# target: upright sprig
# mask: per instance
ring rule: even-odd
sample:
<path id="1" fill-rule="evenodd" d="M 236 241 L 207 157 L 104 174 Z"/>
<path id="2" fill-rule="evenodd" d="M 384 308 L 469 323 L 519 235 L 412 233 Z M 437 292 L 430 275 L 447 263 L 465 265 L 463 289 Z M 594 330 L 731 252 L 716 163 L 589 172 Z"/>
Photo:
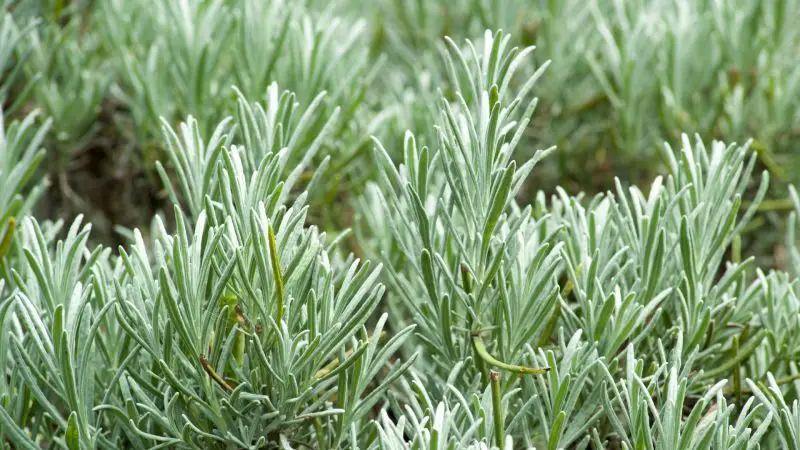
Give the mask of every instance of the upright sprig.
<path id="1" fill-rule="evenodd" d="M 47 117 L 59 118 L 53 122 L 53 132 L 49 139 L 53 144 L 49 150 L 55 157 L 56 171 L 66 172 L 74 160 L 91 145 L 92 139 L 100 130 L 99 118 L 102 103 L 112 80 L 112 73 L 103 54 L 102 41 L 96 33 L 82 33 L 80 18 L 69 16 L 64 27 L 54 23 L 47 23 L 33 29 L 24 47 L 28 55 L 25 66 L 27 79 L 40 78 L 32 88 L 32 97 Z"/>
<path id="2" fill-rule="evenodd" d="M 404 164 L 397 170 L 381 143 L 376 140 L 376 158 L 380 161 L 383 192 L 379 194 L 400 252 L 409 266 L 396 265 L 390 269 L 389 279 L 408 311 L 420 326 L 420 335 L 435 363 L 447 368 L 469 356 L 478 372 L 489 366 L 520 373 L 542 373 L 519 365 L 523 344 L 541 330 L 556 298 L 557 288 L 554 277 L 559 269 L 553 251 L 554 243 L 533 241 L 540 223 L 532 218 L 528 209 L 520 211 L 513 200 L 530 170 L 547 151 L 541 152 L 518 168 L 512 155 L 528 124 L 537 102 L 529 93 L 547 65 L 519 80 L 515 76 L 533 48 L 511 48 L 510 37 L 500 32 L 494 35 L 486 31 L 481 52 L 468 40 L 466 53 L 452 41 L 447 41 L 450 52 L 447 62 L 457 99 L 453 104 L 442 98 L 437 149 L 418 148 L 413 134 L 407 131 L 404 142 Z"/>
<path id="3" fill-rule="evenodd" d="M 28 214 L 45 187 L 41 184 L 37 184 L 28 192 L 28 185 L 33 179 L 35 171 L 45 156 L 45 152 L 41 147 L 50 125 L 50 119 L 41 125 L 36 125 L 37 112 L 30 113 L 21 121 L 14 121 L 6 128 L 0 111 L 0 271 L 0 278 L 7 278 L 10 282 L 10 274 L 6 272 L 7 265 L 5 257 L 11 249 L 16 228 L 24 215 Z"/>
<path id="4" fill-rule="evenodd" d="M 39 20 L 33 20 L 21 28 L 12 14 L 8 13 L 5 7 L 0 12 L 0 79 L 0 104 L 5 104 L 9 99 L 9 93 L 15 90 L 10 106 L 5 109 L 4 114 L 8 114 L 17 110 L 27 99 L 31 89 L 39 79 L 38 74 L 28 78 L 21 86 L 16 84 L 23 78 L 25 64 L 31 53 L 25 51 L 23 46 L 24 42 L 39 24 Z"/>

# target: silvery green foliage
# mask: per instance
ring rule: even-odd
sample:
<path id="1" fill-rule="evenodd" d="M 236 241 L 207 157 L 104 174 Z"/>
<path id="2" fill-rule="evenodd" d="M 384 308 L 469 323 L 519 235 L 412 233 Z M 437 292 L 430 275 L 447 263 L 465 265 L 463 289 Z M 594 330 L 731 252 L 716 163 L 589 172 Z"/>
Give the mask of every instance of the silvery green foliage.
<path id="1" fill-rule="evenodd" d="M 21 448 L 37 448 L 36 436 L 53 426 L 63 430 L 63 439 L 70 448 L 77 448 L 78 442 L 85 448 L 94 448 L 100 438 L 96 423 L 96 377 L 104 372 L 95 350 L 96 340 L 103 340 L 98 331 L 112 305 L 101 300 L 91 302 L 92 293 L 98 287 L 92 269 L 93 262 L 101 258 L 108 258 L 108 252 L 99 247 L 90 252 L 86 247 L 90 226 L 81 227 L 81 218 L 75 219 L 64 240 L 53 245 L 53 227 L 41 228 L 34 219 L 26 218 L 21 231 L 21 247 L 27 263 L 11 270 L 14 288 L 3 301 L 3 335 L 9 335 L 5 339 L 3 351 L 13 384 L 5 385 L 2 414 L 3 424 L 15 445 Z M 32 410 L 29 401 L 37 406 Z"/>
<path id="2" fill-rule="evenodd" d="M 0 115 L 0 223 L 5 224 L 11 217 L 20 216 L 28 213 L 32 203 L 39 194 L 29 195 L 27 202 L 24 195 L 24 191 L 38 165 L 44 156 L 44 152 L 41 148 L 42 142 L 52 121 L 46 121 L 43 125 L 36 124 L 38 112 L 32 112 L 21 121 L 13 121 L 6 127 L 4 118 Z"/>
<path id="3" fill-rule="evenodd" d="M 382 133 L 381 125 L 392 115 L 370 92 L 381 64 L 367 52 L 365 23 L 360 20 L 342 19 L 334 7 L 319 12 L 300 2 L 238 0 L 233 2 L 217 0 L 189 1 L 113 1 L 100 6 L 101 31 L 109 46 L 115 72 L 119 75 L 111 90 L 112 96 L 130 110 L 129 118 L 122 114 L 119 119 L 133 121 L 126 128 L 141 152 L 146 152 L 162 127 L 161 116 L 173 128 L 179 119 L 188 115 L 193 115 L 197 130 L 209 136 L 223 117 L 242 112 L 237 106 L 245 99 L 249 102 L 287 102 L 277 120 L 294 125 L 292 111 L 298 107 L 315 112 L 304 125 L 316 130 L 326 124 L 329 117 L 338 116 L 321 142 L 334 158 L 332 166 L 326 167 L 321 158 L 308 158 L 324 177 L 320 177 L 321 190 L 308 198 L 312 204 L 324 203 L 344 193 L 358 192 L 366 179 L 375 173 L 368 164 L 358 164 L 369 151 L 369 136 Z M 294 93 L 288 97 L 269 87 L 276 82 Z M 309 145 L 302 140 L 315 134 L 297 133 L 299 148 Z M 324 219 L 340 226 L 342 219 L 330 215 Z M 247 134 L 255 130 L 236 130 Z"/>
<path id="4" fill-rule="evenodd" d="M 757 448 L 768 428 L 772 418 L 772 412 L 763 417 L 758 414 L 759 406 L 754 407 L 752 397 L 737 411 L 733 405 L 728 406 L 723 390 L 727 380 L 722 380 L 711 386 L 704 388 L 689 411 L 685 411 L 687 399 L 697 379 L 690 376 L 695 354 L 682 361 L 678 349 L 662 361 L 649 376 L 644 375 L 644 360 L 635 358 L 632 346 L 625 351 L 625 376 L 617 383 L 609 376 L 608 384 L 612 394 L 604 391 L 602 403 L 622 448 L 671 449 L 730 449 Z M 604 446 L 609 441 L 601 441 L 595 429 L 593 439 L 596 446 Z"/>
<path id="5" fill-rule="evenodd" d="M 319 110 L 325 94 L 321 93 L 302 113 L 292 91 L 280 91 L 274 82 L 268 89 L 264 104 L 249 102 L 239 94 L 236 122 L 228 118 L 219 123 L 206 143 L 197 120 L 192 117 L 180 125 L 180 135 L 173 130 L 165 120 L 162 125 L 168 155 L 174 171 L 179 175 L 177 189 L 173 188 L 166 170 L 160 162 L 155 165 L 172 201 L 177 204 L 179 195 L 186 201 L 190 216 L 196 217 L 205 206 L 207 199 L 226 200 L 232 191 L 243 196 L 232 200 L 245 202 L 237 205 L 246 214 L 275 190 L 275 197 L 269 199 L 272 203 L 283 204 L 335 126 L 339 117 L 338 107 L 327 119 Z M 218 165 L 224 163 L 228 169 L 251 182 L 256 192 L 248 193 L 239 180 L 233 180 L 218 170 Z M 236 160 L 227 157 L 222 149 L 229 145 L 237 133 L 247 151 L 238 150 Z M 319 163 L 318 170 L 306 186 L 306 193 L 313 190 L 318 174 L 323 173 L 330 158 L 326 157 Z M 260 178 L 252 178 L 258 173 L 262 174 Z"/>
<path id="6" fill-rule="evenodd" d="M 452 368 L 443 386 L 439 387 L 428 382 L 424 374 L 413 374 L 400 380 L 396 389 L 393 390 L 396 397 L 396 413 L 400 413 L 399 419 L 393 420 L 385 412 L 375 421 L 380 437 L 373 447 L 384 449 L 414 447 L 430 449 L 479 448 L 495 448 L 496 438 L 494 434 L 493 411 L 494 407 L 489 390 L 481 387 L 477 378 L 468 388 L 461 390 L 453 384 L 461 376 L 467 365 L 461 362 Z M 516 448 L 510 435 L 506 435 L 500 448 Z M 513 391 L 501 402 L 504 409 L 509 407 L 507 400 L 513 397 Z"/>
<path id="7" fill-rule="evenodd" d="M 147 142 L 158 136 L 159 118 L 163 116 L 172 124 L 181 117 L 190 114 L 202 118 L 203 132 L 212 127 L 225 115 L 223 106 L 233 82 L 230 68 L 225 61 L 234 52 L 223 52 L 224 45 L 232 35 L 233 20 L 223 1 L 215 0 L 197 2 L 183 1 L 132 2 L 116 1 L 105 2 L 100 8 L 101 31 L 114 56 L 113 63 L 120 77 L 112 88 L 112 94 L 130 109 L 134 132 L 138 140 Z"/>
<path id="8" fill-rule="evenodd" d="M 274 81 L 289 87 L 303 107 L 308 107 L 323 90 L 330 93 L 323 104 L 329 111 L 341 106 L 349 120 L 358 109 L 371 77 L 365 54 L 357 49 L 363 37 L 363 24 L 346 22 L 329 13 L 313 16 L 302 3 L 289 5 L 282 1 L 273 2 L 204 0 L 199 2 L 109 2 L 103 8 L 104 32 L 115 49 L 128 51 L 119 54 L 116 62 L 122 78 L 115 89 L 116 96 L 131 108 L 139 131 L 156 136 L 160 125 L 159 116 L 166 117 L 171 125 L 177 117 L 190 113 L 197 118 L 203 131 L 209 131 L 228 113 L 233 112 L 234 84 L 250 101 L 260 99 Z"/>
<path id="9" fill-rule="evenodd" d="M 781 0 L 772 2 L 705 1 L 697 2 L 594 2 L 593 17 L 601 39 L 586 52 L 588 65 L 615 113 L 615 133 L 628 151 L 647 151 L 653 148 L 652 136 L 655 132 L 674 140 L 676 130 L 703 132 L 720 129 L 725 136 L 742 140 L 752 132 L 759 141 L 783 146 L 776 131 L 798 120 L 789 98 L 796 89 L 797 70 L 785 65 L 780 55 L 798 42 L 800 35 L 788 25 L 797 5 Z M 750 122 L 755 116 L 770 126 L 762 127 Z M 652 120 L 646 111 L 660 111 L 659 120 Z M 646 67 L 659 67 L 658 75 L 653 77 Z"/>
<path id="10" fill-rule="evenodd" d="M 408 420 L 406 415 L 402 417 L 396 422 L 392 421 L 386 413 L 383 411 L 378 426 L 379 439 L 372 448 L 384 450 L 399 450 L 411 447 L 434 450 L 445 449 L 459 449 L 482 450 L 498 449 L 506 450 L 514 448 L 512 437 L 507 436 L 502 447 L 491 446 L 484 441 L 452 436 L 457 427 L 454 423 L 454 418 L 459 410 L 458 404 L 451 410 L 443 403 L 439 403 L 433 415 L 422 420 Z M 475 431 L 475 427 L 468 431 Z"/>
<path id="11" fill-rule="evenodd" d="M 429 68 L 435 42 L 442 36 L 450 36 L 457 40 L 476 36 L 483 28 L 510 30 L 523 44 L 535 44 L 534 65 L 552 59 L 551 71 L 539 83 L 543 114 L 534 121 L 541 125 L 529 133 L 533 144 L 520 146 L 530 156 L 537 145 L 558 144 L 561 151 L 576 157 L 548 161 L 547 168 L 588 173 L 584 166 L 613 161 L 630 162 L 644 157 L 654 170 L 662 140 L 677 141 L 682 132 L 743 142 L 751 136 L 769 170 L 785 178 L 794 172 L 772 160 L 796 166 L 796 160 L 789 155 L 798 121 L 797 94 L 799 71 L 793 61 L 800 34 L 792 22 L 798 11 L 796 2 L 777 0 L 764 2 L 755 0 L 647 1 L 525 1 L 515 0 L 462 2 L 458 1 L 394 2 L 374 2 L 381 7 L 374 25 L 377 44 L 403 65 L 423 60 Z"/>
<path id="12" fill-rule="evenodd" d="M 529 446 L 553 449 L 575 446 L 585 447 L 591 427 L 597 426 L 597 421 L 602 419 L 601 396 L 606 388 L 600 381 L 607 370 L 605 360 L 599 357 L 596 346 L 588 343 L 582 339 L 582 333 L 578 331 L 571 336 L 566 336 L 560 331 L 555 348 L 533 350 L 529 345 L 527 363 L 542 367 L 548 367 L 549 371 L 541 377 L 527 377 L 520 380 L 519 392 L 515 396 L 512 410 L 516 411 L 516 417 L 511 418 L 507 429 L 522 435 Z"/>
<path id="13" fill-rule="evenodd" d="M 260 446 L 266 441 L 285 440 L 315 443 L 323 449 L 356 439 L 353 427 L 377 400 L 386 386 L 368 390 L 369 382 L 384 366 L 392 348 L 398 345 L 410 330 L 392 337 L 385 348 L 377 345 L 382 326 L 378 325 L 371 336 L 362 327 L 383 291 L 376 281 L 377 271 L 353 264 L 339 291 L 332 285 L 332 270 L 320 245 L 320 236 L 295 224 L 290 209 L 284 217 L 267 217 L 263 209 L 252 219 L 259 225 L 276 219 L 278 255 L 270 254 L 266 226 L 245 245 L 230 239 L 224 225 L 206 230 L 205 213 L 201 213 L 192 238 L 179 227 L 178 236 L 167 236 L 155 248 L 156 262 L 149 277 L 147 269 L 148 256 L 140 243 L 131 253 L 129 266 L 142 270 L 120 294 L 118 319 L 148 358 L 159 370 L 142 380 L 128 373 L 129 392 L 141 406 L 140 415 L 153 409 L 164 412 L 133 423 L 129 439 L 142 438 L 181 447 L 212 445 L 216 442 L 243 447 Z M 280 258 L 281 282 L 274 279 L 268 261 L 240 258 L 250 245 L 258 255 Z M 219 302 L 227 281 L 238 303 L 227 305 Z M 214 276 L 213 253 L 224 254 L 221 277 Z M 316 437 L 312 429 L 315 422 L 331 432 Z M 147 389 L 148 385 L 159 387 L 166 397 Z M 238 319 L 236 327 L 229 326 L 231 314 Z M 120 392 L 120 402 L 129 396 L 127 389 Z M 163 307 L 155 295 L 162 291 Z M 180 268 L 197 268 L 183 274 Z M 159 321 L 159 308 L 165 319 Z"/>
<path id="14" fill-rule="evenodd" d="M 748 385 L 756 398 L 768 410 L 770 415 L 775 417 L 778 439 L 773 437 L 772 442 L 774 446 L 778 446 L 789 449 L 796 449 L 800 447 L 800 409 L 797 399 L 793 400 L 791 405 L 787 404 L 785 391 L 772 374 L 768 374 L 766 383 L 762 382 L 756 382 L 750 379 L 746 380 Z"/>
<path id="15" fill-rule="evenodd" d="M 690 333 L 685 342 L 685 352 L 703 344 L 710 345 L 723 329 L 715 329 L 710 323 L 746 322 L 744 314 L 749 305 L 745 303 L 742 308 L 731 308 L 731 303 L 742 302 L 742 273 L 752 261 L 728 264 L 720 281 L 718 274 L 725 252 L 733 238 L 748 221 L 766 191 L 768 178 L 765 173 L 756 199 L 740 219 L 736 216 L 756 157 L 752 154 L 744 165 L 749 148 L 713 143 L 710 153 L 699 140 L 694 146 L 684 137 L 682 150 L 677 155 L 669 148 L 664 152 L 671 173 L 666 180 L 657 178 L 646 195 L 634 186 L 625 190 L 617 180 L 616 196 L 595 197 L 588 210 L 562 192 L 559 197 L 564 209 L 562 215 L 570 231 L 563 253 L 574 294 L 583 314 L 574 314 L 571 308 L 562 308 L 566 322 L 582 329 L 599 342 L 603 357 L 610 358 L 630 339 L 635 344 L 651 333 L 662 313 L 668 315 L 664 319 Z"/>
<path id="16" fill-rule="evenodd" d="M 21 121 L 14 121 L 6 128 L 1 110 L 0 112 L 0 279 L 9 278 L 9 268 L 13 266 L 13 260 L 18 256 L 14 236 L 21 218 L 30 213 L 31 209 L 44 190 L 44 183 L 39 183 L 30 188 L 34 174 L 45 155 L 41 145 L 52 121 L 47 121 L 41 124 L 35 123 L 39 113 L 33 111 Z"/>
<path id="17" fill-rule="evenodd" d="M 27 77 L 31 79 L 38 78 L 32 89 L 33 99 L 47 117 L 59 118 L 53 122 L 52 132 L 58 146 L 50 151 L 65 150 L 56 155 L 59 170 L 65 170 L 79 151 L 85 149 L 97 131 L 101 105 L 111 79 L 109 66 L 102 54 L 102 43 L 97 33 L 82 33 L 80 20 L 72 19 L 65 26 L 49 23 L 33 28 L 24 48 L 30 55 L 26 62 Z"/>
<path id="18" fill-rule="evenodd" d="M 12 16 L 4 11 L 1 17 L 0 30 L 0 74 L 5 75 L 6 71 L 13 70 L 13 65 L 14 51 L 19 39 L 17 27 Z M 11 81 L 4 80 L 0 88 L 0 100 L 5 101 L 8 89 Z"/>
<path id="19" fill-rule="evenodd" d="M 0 79 L 0 102 L 5 103 L 9 96 L 9 92 L 22 75 L 25 61 L 28 55 L 20 49 L 22 43 L 37 24 L 35 20 L 20 29 L 13 16 L 4 9 L 0 13 Z M 22 94 L 14 95 L 13 104 L 5 111 L 6 115 L 21 105 L 27 97 L 26 93 L 36 81 L 35 77 L 22 86 Z"/>
<path id="20" fill-rule="evenodd" d="M 470 42 L 466 54 L 451 40 L 453 83 L 461 86 L 456 104 L 442 103 L 438 146 L 418 148 L 414 136 L 407 132 L 404 144 L 405 163 L 397 170 L 386 151 L 378 144 L 377 156 L 383 167 L 381 189 L 374 190 L 382 205 L 404 266 L 397 265 L 389 272 L 389 279 L 399 297 L 419 325 L 419 332 L 433 361 L 445 369 L 470 356 L 477 365 L 471 334 L 485 332 L 501 359 L 514 363 L 519 361 L 526 342 L 537 337 L 546 322 L 556 298 L 557 246 L 548 235 L 540 239 L 538 231 L 541 222 L 531 218 L 529 210 L 520 211 L 508 206 L 540 155 L 517 168 L 511 156 L 537 102 L 527 96 L 541 73 L 541 69 L 523 80 L 520 93 L 512 92 L 511 79 L 531 49 L 510 48 L 508 35 L 487 33 L 480 54 Z"/>
<path id="21" fill-rule="evenodd" d="M 503 374 L 548 369 L 544 375 L 524 375 L 499 383 L 503 415 L 499 419 L 514 441 L 539 448 L 604 448 L 611 441 L 628 448 L 756 448 L 760 443 L 791 439 L 789 432 L 775 427 L 779 413 L 753 404 L 753 389 L 744 387 L 743 378 L 766 379 L 778 372 L 784 385 L 797 374 L 795 324 L 796 286 L 786 274 L 753 272 L 753 259 L 727 261 L 730 246 L 754 215 L 768 188 L 768 174 L 764 171 L 753 200 L 742 206 L 757 159 L 749 143 L 741 146 L 713 142 L 710 146 L 684 135 L 679 148 L 664 147 L 667 176 L 657 178 L 647 191 L 617 183 L 615 191 L 588 199 L 559 190 L 548 204 L 543 194 L 525 210 L 515 204 L 513 193 L 533 161 L 522 165 L 520 172 L 508 157 L 515 143 L 517 120 L 528 120 L 532 107 L 521 117 L 512 115 L 539 74 L 513 84 L 521 93 L 505 90 L 505 67 L 518 67 L 500 35 L 486 34 L 481 53 L 469 42 L 467 54 L 451 44 L 451 80 L 457 90 L 454 104 L 443 99 L 438 146 L 419 148 L 412 133 L 405 135 L 403 161 L 398 169 L 377 140 L 375 153 L 382 166 L 380 187 L 374 185 L 360 206 L 381 209 L 377 217 L 364 216 L 368 229 L 391 231 L 391 238 L 376 230 L 373 249 L 389 267 L 388 280 L 395 299 L 389 306 L 398 323 L 416 322 L 418 343 L 427 355 L 411 370 L 417 386 L 425 385 L 426 404 L 408 411 L 421 389 L 406 389 L 392 409 L 404 419 L 392 422 L 383 417 L 377 427 L 388 437 L 409 425 L 424 443 L 432 427 L 417 427 L 415 423 L 447 423 L 452 435 L 494 444 L 498 441 L 489 424 L 497 424 L 478 400 L 449 404 L 453 392 L 487 392 L 486 368 L 493 366 Z"/>
<path id="22" fill-rule="evenodd" d="M 800 198 L 794 186 L 790 186 L 789 189 L 793 210 L 790 214 L 787 230 L 786 243 L 785 243 L 790 255 L 790 260 L 791 274 L 796 277 L 800 274 L 800 247 L 798 247 L 797 230 L 797 224 L 798 216 L 800 216 Z"/>
<path id="23" fill-rule="evenodd" d="M 149 242 L 135 229 L 132 243 L 113 258 L 108 249 L 87 247 L 89 228 L 76 219 L 63 240 L 57 240 L 58 225 L 41 227 L 35 219 L 25 218 L 16 250 L 21 253 L 2 292 L 3 361 L 11 381 L 4 379 L 1 415 L 3 435 L 19 448 L 35 448 L 43 442 L 55 442 L 70 448 L 169 447 L 173 448 L 260 447 L 311 445 L 320 448 L 355 446 L 368 437 L 372 409 L 385 402 L 385 392 L 416 358 L 388 361 L 413 330 L 413 326 L 387 334 L 385 314 L 367 330 L 367 322 L 385 291 L 379 280 L 380 267 L 350 259 L 345 267 L 331 265 L 332 251 L 324 234 L 305 226 L 305 195 L 288 195 L 304 164 L 289 165 L 294 140 L 307 138 L 308 128 L 284 116 L 276 125 L 274 117 L 292 113 L 295 104 L 285 102 L 254 106 L 242 101 L 241 129 L 249 126 L 248 143 L 258 149 L 252 156 L 245 147 L 215 138 L 210 152 L 195 125 L 183 124 L 190 133 L 170 151 L 175 162 L 202 156 L 215 182 L 202 184 L 204 173 L 178 172 L 182 191 L 172 198 L 189 203 L 188 213 L 176 205 L 177 229 L 172 233 L 156 218 Z M 203 199 L 198 209 L 191 208 L 194 197 Z M 166 125 L 167 137 L 177 135 Z"/>
<path id="24" fill-rule="evenodd" d="M 133 2 L 112 1 L 96 6 L 42 2 L 25 7 L 64 22 L 20 31 L 5 12 L 0 27 L 0 71 L 24 67 L 34 96 L 55 119 L 55 139 L 78 149 L 91 137 L 98 106 L 108 90 L 130 112 L 115 117 L 138 145 L 163 147 L 166 157 L 155 166 L 175 211 L 175 228 L 156 216 L 150 231 L 131 230 L 129 243 L 115 251 L 90 244 L 90 224 L 40 221 L 28 215 L 39 191 L 29 187 L 50 122 L 38 125 L 33 114 L 0 133 L 0 437 L 14 448 L 220 448 L 509 449 L 514 448 L 741 449 L 798 447 L 800 323 L 797 274 L 760 270 L 735 249 L 768 189 L 767 173 L 755 187 L 751 177 L 763 148 L 671 135 L 675 129 L 740 136 L 752 132 L 750 120 L 776 119 L 758 130 L 760 140 L 777 140 L 796 124 L 796 69 L 778 57 L 796 46 L 798 34 L 786 26 L 796 6 L 786 1 L 644 2 L 453 2 L 439 15 L 443 2 L 376 2 L 387 24 L 382 35 L 368 33 L 365 2 L 333 4 L 226 0 Z M 546 151 L 524 154 L 530 143 L 611 142 L 631 152 L 647 153 L 662 134 L 681 145 L 662 151 L 665 174 L 646 188 L 628 187 L 618 179 L 612 191 L 590 198 L 558 188 L 526 205 L 516 195 Z M 323 204 L 339 192 L 351 193 L 368 178 L 371 187 L 356 203 L 363 221 L 355 236 L 368 260 L 338 251 L 348 231 L 334 234 L 309 223 L 339 226 L 339 210 L 309 207 L 312 198 Z M 522 43 L 536 42 L 543 48 L 514 47 L 508 34 L 487 32 L 476 42 L 437 38 L 447 30 L 474 36 L 476 28 L 498 23 L 523 30 Z M 575 110 L 597 120 L 531 127 L 536 92 L 549 104 L 544 124 Z M 404 73 L 378 77 L 381 48 Z M 799 263 L 793 216 L 786 241 L 790 262 Z M 103 28 L 84 31 L 76 15 L 85 14 Z M 357 164 L 373 145 L 376 166 Z M 543 75 L 549 57 L 557 59 L 558 74 Z"/>

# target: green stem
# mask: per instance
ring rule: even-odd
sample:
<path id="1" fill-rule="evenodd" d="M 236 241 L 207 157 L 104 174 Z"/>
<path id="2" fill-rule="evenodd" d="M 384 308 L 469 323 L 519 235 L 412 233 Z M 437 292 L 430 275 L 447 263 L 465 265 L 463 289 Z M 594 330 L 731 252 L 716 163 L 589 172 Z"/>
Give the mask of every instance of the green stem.
<path id="1" fill-rule="evenodd" d="M 751 147 L 756 151 L 757 157 L 761 160 L 765 167 L 781 181 L 786 183 L 787 179 L 785 172 L 773 158 L 771 153 L 767 147 L 759 141 L 754 140 Z"/>
<path id="2" fill-rule="evenodd" d="M 338 367 L 341 362 L 341 359 L 333 359 L 327 364 L 322 368 L 317 371 L 314 376 L 315 380 L 320 380 L 326 376 L 332 371 Z M 386 333 L 385 331 L 381 331 L 381 333 L 378 337 L 378 342 L 380 343 L 385 341 Z M 343 359 L 347 359 L 353 353 L 354 349 L 351 349 L 346 351 Z M 369 343 L 370 339 L 367 339 L 367 343 Z"/>
<path id="3" fill-rule="evenodd" d="M 556 299 L 554 310 L 552 315 L 538 342 L 538 347 L 543 347 L 548 344 L 552 336 L 552 334 L 556 326 L 561 314 L 561 306 L 560 299 L 566 299 L 570 294 L 574 288 L 574 284 L 571 279 L 567 279 L 563 288 L 560 294 L 560 298 Z M 576 270 L 576 275 L 581 274 L 582 265 L 579 265 Z"/>
<path id="4" fill-rule="evenodd" d="M 268 226 L 268 232 L 270 256 L 273 273 L 275 279 L 277 303 L 276 322 L 279 327 L 284 313 L 284 291 L 279 258 L 278 258 L 275 234 L 271 222 Z"/>
<path id="5" fill-rule="evenodd" d="M 463 288 L 468 297 L 472 292 L 472 282 L 471 277 L 466 265 L 462 263 L 461 266 L 461 274 Z"/>
<path id="6" fill-rule="evenodd" d="M 318 416 L 314 420 L 314 425 L 316 437 L 319 447 L 317 448 L 325 448 L 326 441 L 325 440 L 325 433 L 323 429 L 322 421 Z"/>
<path id="7" fill-rule="evenodd" d="M 499 381 L 500 375 L 498 371 L 492 370 L 490 372 L 490 379 L 492 400 L 495 436 L 497 448 L 503 448 L 504 434 L 504 422 L 502 408 L 502 401 L 500 391 L 500 385 Z"/>
<path id="8" fill-rule="evenodd" d="M 10 217 L 7 222 L 2 238 L 0 238 L 0 259 L 2 259 L 6 254 L 11 245 L 15 230 L 16 226 L 16 221 L 14 217 Z"/>
<path id="9" fill-rule="evenodd" d="M 538 342 L 538 347 L 543 347 L 549 343 L 551 339 L 554 330 L 560 317 L 561 311 L 561 306 L 560 299 L 556 298 L 555 305 L 550 319 L 547 324 L 545 329 L 542 333 Z"/>
<path id="10" fill-rule="evenodd" d="M 487 370 L 484 361 L 480 356 L 475 358 L 475 365 L 478 372 L 480 373 L 482 382 L 485 383 L 487 378 Z M 476 355 L 480 354 L 479 353 L 479 349 L 475 346 L 473 339 L 473 349 Z"/>
<path id="11" fill-rule="evenodd" d="M 486 363 L 492 366 L 512 372 L 520 374 L 536 375 L 543 374 L 549 371 L 549 368 L 533 368 L 517 365 L 508 364 L 498 360 L 489 354 L 482 339 L 479 334 L 473 332 L 472 339 L 473 345 L 478 356 Z"/>
<path id="12" fill-rule="evenodd" d="M 747 234 L 761 227 L 766 223 L 765 219 L 761 216 L 756 216 L 742 228 L 741 233 L 743 234 Z"/>
<path id="13" fill-rule="evenodd" d="M 757 210 L 762 212 L 767 211 L 777 211 L 792 210 L 794 206 L 790 198 L 784 199 L 768 199 L 762 200 L 758 206 Z M 748 202 L 742 206 L 749 207 L 752 203 Z"/>
<path id="14" fill-rule="evenodd" d="M 466 266 L 462 262 L 461 268 L 462 287 L 469 298 L 472 292 L 472 280 L 469 271 Z M 482 384 L 486 383 L 488 374 L 483 359 L 476 356 L 474 359 L 476 369 L 481 376 Z M 473 330 L 476 318 L 470 315 L 468 319 L 468 326 Z M 473 342 L 473 350 L 476 355 L 479 353 Z"/>
<path id="15" fill-rule="evenodd" d="M 800 380 L 800 374 L 793 375 L 775 379 L 775 383 L 780 386 Z M 723 392 L 727 395 L 737 394 L 742 395 L 752 395 L 753 391 L 747 387 L 742 387 L 737 393 L 734 388 L 732 389 L 727 389 Z M 757 381 L 756 384 L 766 392 L 770 392 L 768 388 L 763 381 Z M 738 403 L 740 400 L 737 400 Z"/>
<path id="16" fill-rule="evenodd" d="M 733 358 L 714 368 L 703 373 L 703 378 L 706 379 L 716 377 L 731 370 L 736 365 L 751 355 L 761 343 L 763 337 L 767 333 L 765 329 L 761 329 L 753 335 Z"/>
<path id="17" fill-rule="evenodd" d="M 738 405 L 742 405 L 741 401 L 742 399 L 741 373 L 740 368 L 740 364 L 737 362 L 733 370 L 733 386 L 736 396 L 736 400 Z M 739 352 L 739 341 L 738 336 L 733 336 L 733 344 L 734 358 Z"/>
<path id="18" fill-rule="evenodd" d="M 218 384 L 228 392 L 232 392 L 233 388 L 216 372 L 209 362 L 205 356 L 201 355 L 200 360 L 202 366 L 209 376 Z"/>

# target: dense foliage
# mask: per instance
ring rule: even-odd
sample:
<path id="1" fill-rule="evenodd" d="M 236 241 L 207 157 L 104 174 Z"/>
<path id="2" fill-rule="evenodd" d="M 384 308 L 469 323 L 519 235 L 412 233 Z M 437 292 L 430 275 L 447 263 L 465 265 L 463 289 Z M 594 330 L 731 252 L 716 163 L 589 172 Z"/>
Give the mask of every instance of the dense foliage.
<path id="1" fill-rule="evenodd" d="M 780 0 L 542 2 L 465 0 L 304 2 L 241 0 L 35 1 L 6 1 L 0 11 L 0 427 L 2 448 L 122 448 L 505 449 L 800 449 L 800 271 L 796 231 L 800 200 L 793 186 L 791 149 L 799 126 L 796 4 Z"/>

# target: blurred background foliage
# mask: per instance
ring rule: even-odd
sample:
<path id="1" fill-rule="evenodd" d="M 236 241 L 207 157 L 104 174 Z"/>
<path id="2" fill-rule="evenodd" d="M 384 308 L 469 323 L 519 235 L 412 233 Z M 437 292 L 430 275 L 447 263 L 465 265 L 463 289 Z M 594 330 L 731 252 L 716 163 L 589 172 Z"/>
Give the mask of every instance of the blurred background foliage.
<path id="1" fill-rule="evenodd" d="M 32 120 L 49 122 L 41 146 L 47 150 L 30 188 L 46 189 L 36 207 L 39 217 L 70 218 L 83 213 L 95 226 L 93 237 L 107 243 L 119 242 L 125 228 L 146 227 L 154 213 L 172 211 L 156 170 L 155 160 L 166 161 L 161 117 L 173 129 L 189 114 L 197 120 L 198 143 L 210 141 L 214 125 L 227 116 L 239 114 L 237 99 L 262 102 L 272 81 L 295 93 L 299 108 L 316 107 L 315 132 L 332 120 L 331 138 L 310 162 L 322 172 L 309 195 L 310 220 L 326 230 L 339 231 L 353 224 L 355 201 L 367 181 L 376 179 L 370 136 L 377 135 L 392 157 L 401 157 L 404 131 L 413 128 L 421 145 L 436 145 L 435 120 L 439 91 L 452 98 L 452 68 L 444 64 L 445 35 L 456 41 L 478 37 L 486 29 L 503 29 L 515 36 L 512 45 L 536 45 L 531 65 L 552 62 L 534 89 L 540 103 L 517 154 L 526 160 L 538 149 L 557 145 L 557 150 L 537 167 L 521 194 L 523 202 L 561 186 L 569 192 L 592 194 L 614 188 L 614 177 L 643 186 L 665 167 L 658 150 L 665 142 L 678 143 L 681 131 L 740 144 L 752 137 L 761 168 L 769 170 L 774 181 L 760 212 L 741 238 L 745 250 L 758 256 L 760 266 L 786 268 L 783 219 L 791 206 L 787 185 L 800 181 L 796 146 L 800 141 L 800 29 L 792 22 L 800 13 L 800 5 L 790 0 L 588 0 L 351 0 L 347 1 L 231 0 L 6 0 L 0 13 L 0 98 L 6 123 L 39 112 Z"/>

